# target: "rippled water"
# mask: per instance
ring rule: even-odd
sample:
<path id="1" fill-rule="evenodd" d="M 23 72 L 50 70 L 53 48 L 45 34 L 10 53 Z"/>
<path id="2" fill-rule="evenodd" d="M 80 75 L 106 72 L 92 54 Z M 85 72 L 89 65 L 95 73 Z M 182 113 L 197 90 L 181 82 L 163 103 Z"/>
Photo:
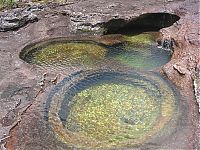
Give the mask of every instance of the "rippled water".
<path id="1" fill-rule="evenodd" d="M 49 41 L 41 44 L 40 46 L 36 46 L 30 49 L 26 49 L 23 53 L 23 50 L 20 56 L 23 59 L 27 62 L 32 64 L 36 64 L 40 66 L 50 66 L 54 67 L 58 66 L 83 66 L 81 65 L 88 66 L 96 65 L 94 64 L 105 57 L 107 50 L 107 49 L 99 44 L 92 41 L 63 41 L 53 42 Z"/>
<path id="2" fill-rule="evenodd" d="M 158 37 L 158 33 L 145 33 L 133 36 L 117 35 L 108 35 L 97 38 L 92 41 L 78 40 L 54 39 L 31 45 L 24 48 L 20 54 L 20 58 L 31 64 L 35 64 L 43 68 L 70 70 L 71 67 L 84 69 L 82 71 L 73 73 L 62 81 L 49 93 L 45 108 L 46 110 L 45 117 L 49 123 L 50 129 L 55 135 L 56 139 L 70 147 L 80 149 L 116 149 L 134 147 L 139 144 L 143 144 L 147 141 L 163 135 L 169 136 L 174 130 L 168 127 L 175 127 L 179 113 L 177 103 L 177 99 L 170 84 L 164 80 L 157 74 L 146 70 L 151 70 L 161 66 L 168 62 L 171 56 L 169 52 L 163 50 L 157 47 L 156 41 Z"/>
<path id="3" fill-rule="evenodd" d="M 90 68 L 93 68 L 97 66 L 106 61 L 110 61 L 115 62 L 118 64 L 124 65 L 132 67 L 146 70 L 150 70 L 154 68 L 159 67 L 165 64 L 169 61 L 171 56 L 169 52 L 157 47 L 156 39 L 159 33 L 145 33 L 140 35 L 132 36 L 120 36 L 112 35 L 99 38 L 101 39 L 96 39 L 96 41 L 73 41 L 61 40 L 56 42 L 48 41 L 41 43 L 37 46 L 37 44 L 31 48 L 26 48 L 21 52 L 20 57 L 27 62 L 32 64 L 36 64 L 40 66 L 46 67 L 50 66 L 56 68 L 70 66 Z"/>
<path id="4" fill-rule="evenodd" d="M 48 112 L 47 114 L 48 120 L 53 130 L 59 139 L 65 143 L 73 146 L 77 148 L 97 149 L 101 148 L 104 149 L 130 147 L 142 143 L 146 140 L 155 135 L 172 120 L 177 117 L 176 100 L 174 93 L 167 83 L 155 74 L 141 74 L 137 72 L 124 72 L 100 70 L 98 71 L 92 71 L 80 72 L 64 79 L 50 94 L 47 105 Z"/>
<path id="5" fill-rule="evenodd" d="M 124 65 L 126 65 L 135 68 L 147 70 L 150 70 L 154 68 L 159 67 L 169 62 L 171 55 L 166 51 L 160 48 L 157 48 L 156 44 L 152 45 L 136 46 L 134 44 L 130 43 L 124 43 L 115 46 L 113 51 L 110 51 L 109 55 L 108 55 L 110 58 L 118 61 Z"/>

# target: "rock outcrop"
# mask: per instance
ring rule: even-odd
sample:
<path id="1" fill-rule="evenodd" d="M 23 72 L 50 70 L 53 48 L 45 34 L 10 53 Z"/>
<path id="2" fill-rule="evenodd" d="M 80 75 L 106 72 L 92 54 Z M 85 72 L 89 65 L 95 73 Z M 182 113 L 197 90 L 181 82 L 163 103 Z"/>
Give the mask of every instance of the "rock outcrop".
<path id="1" fill-rule="evenodd" d="M 38 21 L 38 18 L 35 12 L 40 11 L 43 9 L 43 6 L 39 4 L 40 5 L 32 5 L 25 8 L 18 8 L 11 10 L 7 10 L 3 12 L 0 12 L 0 31 L 4 31 L 3 32 L 17 29 L 24 26 L 29 23 L 34 23 L 32 22 Z"/>

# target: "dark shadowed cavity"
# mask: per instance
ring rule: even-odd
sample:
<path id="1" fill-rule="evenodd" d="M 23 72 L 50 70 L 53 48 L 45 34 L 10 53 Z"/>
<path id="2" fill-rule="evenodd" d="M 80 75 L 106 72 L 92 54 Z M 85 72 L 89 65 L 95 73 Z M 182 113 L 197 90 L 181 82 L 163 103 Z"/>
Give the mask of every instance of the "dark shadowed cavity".
<path id="1" fill-rule="evenodd" d="M 105 30 L 104 34 L 139 34 L 143 32 L 156 31 L 158 31 L 163 28 L 168 27 L 172 25 L 177 21 L 181 18 L 180 17 L 176 15 L 167 13 L 146 13 L 148 14 L 143 14 L 136 18 L 128 20 L 120 19 L 113 19 L 109 21 L 103 25 Z"/>

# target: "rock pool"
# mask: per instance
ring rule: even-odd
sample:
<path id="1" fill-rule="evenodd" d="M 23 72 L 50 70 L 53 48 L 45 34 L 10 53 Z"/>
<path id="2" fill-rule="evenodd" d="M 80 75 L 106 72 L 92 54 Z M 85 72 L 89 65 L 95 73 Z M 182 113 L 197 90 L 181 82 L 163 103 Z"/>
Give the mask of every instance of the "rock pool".
<path id="1" fill-rule="evenodd" d="M 174 93 L 169 84 L 158 75 L 151 73 L 146 74 L 133 71 L 124 71 L 99 70 L 95 71 L 82 71 L 67 77 L 53 89 L 49 95 L 46 106 L 47 110 L 46 117 L 53 131 L 60 140 L 68 145 L 72 145 L 74 148 L 99 149 L 126 148 L 131 146 L 135 146 L 144 142 L 149 139 L 150 139 L 157 135 L 164 134 L 166 126 L 173 126 L 178 116 L 177 103 L 176 95 Z M 167 134 L 171 133 L 174 130 L 168 130 Z"/>
<path id="2" fill-rule="evenodd" d="M 170 60 L 171 56 L 170 52 L 158 47 L 156 41 L 160 34 L 156 32 L 151 32 L 132 36 L 126 35 L 106 35 L 98 39 L 94 39 L 94 41 L 82 40 L 76 40 L 72 41 L 63 39 L 59 40 L 59 39 L 48 40 L 44 42 L 38 43 L 30 47 L 30 46 L 25 47 L 20 54 L 20 58 L 24 60 L 29 63 L 44 67 L 53 67 L 55 68 L 71 66 L 78 67 L 76 66 L 87 68 L 94 68 L 104 62 L 112 62 L 123 65 L 139 69 L 146 70 L 151 70 L 155 68 L 159 67 L 165 64 Z"/>

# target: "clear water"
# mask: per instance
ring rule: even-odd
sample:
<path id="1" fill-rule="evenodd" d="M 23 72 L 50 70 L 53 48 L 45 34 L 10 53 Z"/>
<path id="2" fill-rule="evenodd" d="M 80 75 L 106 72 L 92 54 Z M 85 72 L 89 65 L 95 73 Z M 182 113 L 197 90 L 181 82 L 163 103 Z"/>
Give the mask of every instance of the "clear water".
<path id="1" fill-rule="evenodd" d="M 145 70 L 150 70 L 161 66 L 165 64 L 170 60 L 171 56 L 170 52 L 166 51 L 163 49 L 157 47 L 156 39 L 159 33 L 146 33 L 138 35 L 132 36 L 118 36 L 114 35 L 104 36 L 98 39 L 94 39 L 94 41 L 68 41 L 64 40 L 56 42 L 48 42 L 39 44 L 39 46 L 35 45 L 33 48 L 25 49 L 21 52 L 20 57 L 29 63 L 38 65 L 44 67 L 50 66 L 56 68 L 63 67 L 63 68 L 72 66 L 79 67 L 90 68 L 94 68 L 99 65 L 106 61 L 117 62 L 115 63 L 135 68 Z"/>
<path id="2" fill-rule="evenodd" d="M 137 72 L 122 72 L 106 70 L 101 70 L 97 71 L 91 71 L 81 72 L 66 78 L 60 83 L 50 95 L 51 95 L 48 99 L 47 107 L 48 111 L 48 120 L 51 125 L 53 130 L 59 139 L 64 142 L 77 148 L 96 149 L 104 149 L 121 148 L 129 146 L 134 146 L 142 143 L 146 140 L 155 135 L 169 123 L 172 118 L 176 118 L 176 99 L 174 93 L 167 83 L 158 76 L 154 74 L 141 74 Z"/>
<path id="3" fill-rule="evenodd" d="M 171 56 L 169 52 L 165 51 L 162 49 L 157 47 L 156 43 L 155 43 L 151 45 L 146 45 L 142 46 L 140 45 L 136 45 L 127 42 L 116 46 L 113 48 L 116 50 L 110 51 L 110 52 L 108 56 L 110 58 L 120 62 L 121 64 L 126 65 L 130 67 L 137 68 L 137 69 L 150 70 L 161 66 L 165 64 L 170 61 Z"/>
<path id="4" fill-rule="evenodd" d="M 141 144 L 157 135 L 164 134 L 166 126 L 170 126 L 171 120 L 176 120 L 177 116 L 177 108 L 175 95 L 169 84 L 156 74 L 143 70 L 151 70 L 167 63 L 170 59 L 170 53 L 161 49 L 157 48 L 156 40 L 158 37 L 157 33 L 146 33 L 134 36 L 116 35 L 109 35 L 94 39 L 91 41 L 71 41 L 63 39 L 52 40 L 43 42 L 24 48 L 20 54 L 20 58 L 31 64 L 35 64 L 44 68 L 59 68 L 63 69 L 71 67 L 88 69 L 91 71 L 82 71 L 74 73 L 66 78 L 51 91 L 46 102 L 46 116 L 53 132 L 58 140 L 74 148 L 85 149 L 117 149 L 135 146 Z M 105 70 L 104 67 L 112 69 Z M 166 131 L 169 133 L 173 131 Z"/>

